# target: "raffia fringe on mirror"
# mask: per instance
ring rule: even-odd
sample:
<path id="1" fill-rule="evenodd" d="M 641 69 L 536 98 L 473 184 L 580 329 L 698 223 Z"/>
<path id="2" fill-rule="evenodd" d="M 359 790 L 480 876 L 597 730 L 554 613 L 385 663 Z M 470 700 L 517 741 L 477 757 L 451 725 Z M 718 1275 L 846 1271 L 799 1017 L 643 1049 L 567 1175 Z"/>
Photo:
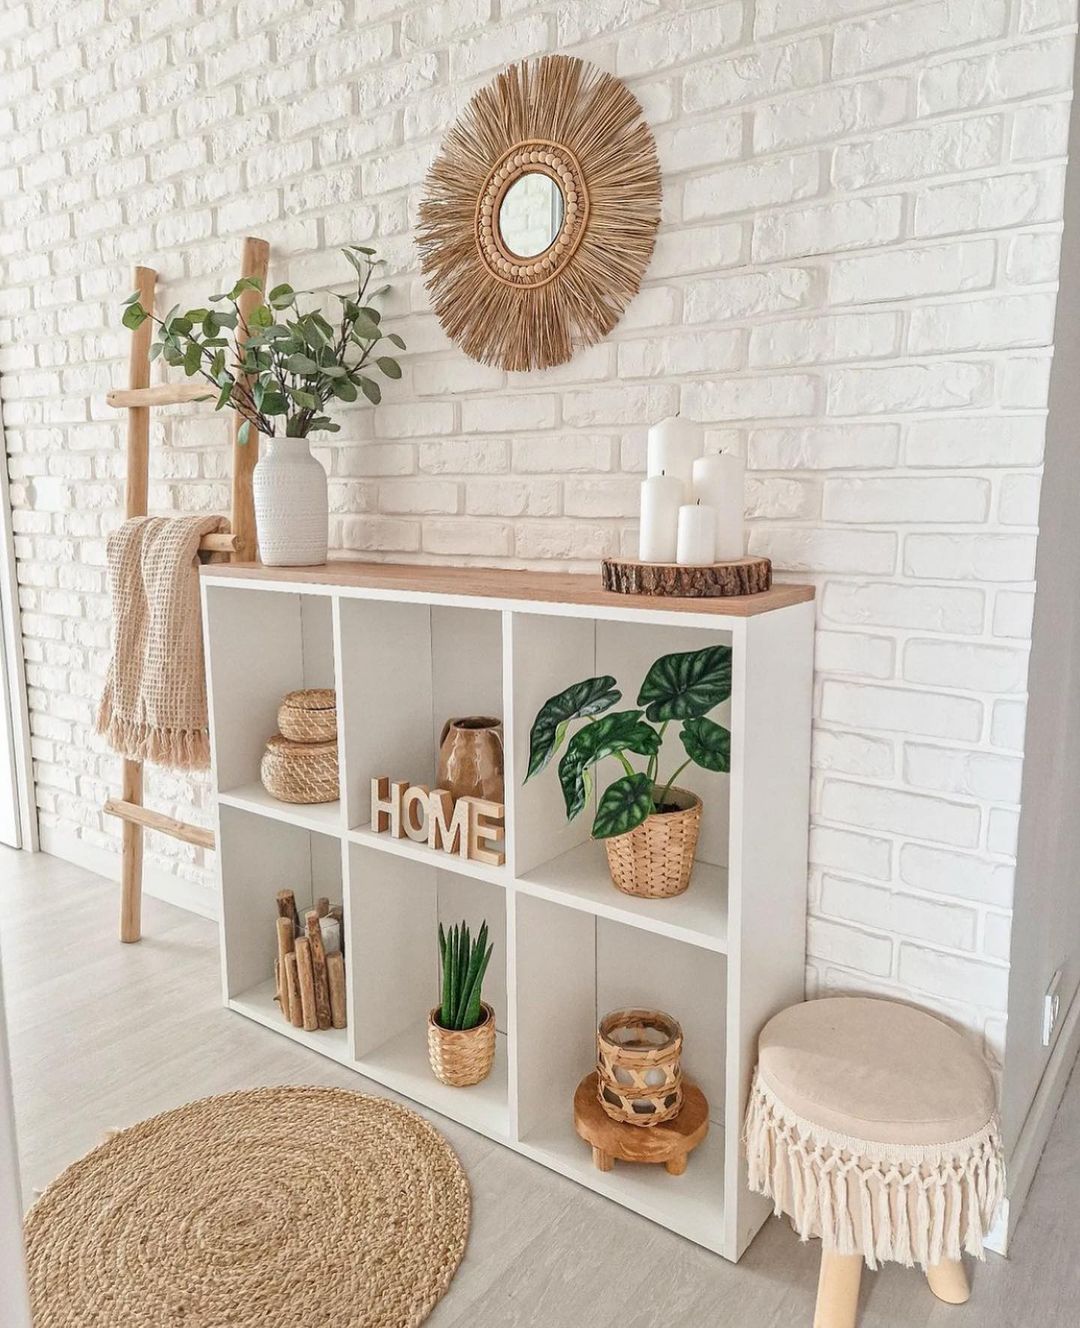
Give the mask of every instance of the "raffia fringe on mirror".
<path id="1" fill-rule="evenodd" d="M 568 361 L 577 346 L 595 343 L 611 331 L 639 286 L 653 249 L 660 211 L 661 178 L 653 137 L 636 97 L 620 80 L 574 57 L 549 56 L 511 66 L 473 97 L 429 171 L 420 216 L 418 245 L 434 308 L 448 335 L 476 360 L 511 370 L 541 368 Z M 520 176 L 538 171 L 552 178 L 562 193 L 565 209 L 561 229 L 547 250 L 528 259 L 517 255 L 504 244 L 497 221 L 502 197 Z"/>
<path id="2" fill-rule="evenodd" d="M 1004 1155 L 996 1116 L 978 1133 L 954 1142 L 924 1147 L 871 1143 L 826 1130 L 787 1110 L 755 1075 L 744 1134 L 750 1188 L 773 1199 L 775 1214 L 788 1213 L 801 1240 L 822 1237 L 826 1249 L 842 1254 L 863 1253 L 871 1270 L 884 1260 L 925 1267 L 947 1260 L 960 1260 L 962 1252 L 983 1259 L 983 1233 L 992 1226 L 1004 1195 Z"/>

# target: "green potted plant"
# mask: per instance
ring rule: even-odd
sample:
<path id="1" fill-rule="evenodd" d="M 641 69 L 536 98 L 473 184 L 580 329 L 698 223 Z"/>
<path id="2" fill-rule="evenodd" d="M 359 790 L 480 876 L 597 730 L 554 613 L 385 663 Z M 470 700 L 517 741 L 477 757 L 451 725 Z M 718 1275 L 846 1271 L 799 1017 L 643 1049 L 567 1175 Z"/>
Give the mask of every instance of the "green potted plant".
<path id="1" fill-rule="evenodd" d="M 730 768 L 730 732 L 706 716 L 731 695 L 731 647 L 714 645 L 701 650 L 666 655 L 654 661 L 639 690 L 636 709 L 608 712 L 622 699 L 613 676 L 594 677 L 575 684 L 547 701 L 532 724 L 527 780 L 541 772 L 564 744 L 574 721 L 583 720 L 569 740 L 557 769 L 568 819 L 573 819 L 583 811 L 592 793 L 592 767 L 607 757 L 616 760 L 624 772 L 599 796 L 591 836 L 604 841 L 613 882 L 623 893 L 654 898 L 680 895 L 689 885 L 702 814 L 701 798 L 675 784 L 681 772 L 692 763 L 708 771 L 725 772 Z M 679 736 L 686 757 L 665 780 L 659 773 L 660 747 L 671 723 L 680 723 Z M 644 770 L 635 769 L 630 757 L 644 759 Z"/>
<path id="2" fill-rule="evenodd" d="M 373 249 L 352 244 L 341 251 L 354 270 L 357 286 L 347 293 L 330 293 L 340 304 L 340 319 L 328 320 L 320 310 L 321 299 L 302 310 L 298 297 L 327 294 L 297 291 L 283 282 L 265 294 L 259 278 L 241 278 L 230 291 L 210 296 L 209 307 L 180 311 L 178 305 L 161 319 L 142 307 L 137 293 L 127 298 L 122 323 L 133 331 L 149 318 L 158 330 L 150 354 L 211 385 L 217 409 L 232 408 L 243 417 L 238 439 L 257 447 L 260 434 L 267 439 L 267 450 L 254 469 L 253 489 L 258 540 L 263 563 L 276 566 L 321 564 L 326 561 L 328 534 L 327 480 L 322 465 L 310 454 L 309 435 L 340 430 L 328 412 L 361 397 L 377 405 L 382 392 L 373 372 L 398 380 L 402 372 L 395 357 L 377 352 L 385 342 L 404 350 L 402 337 L 382 331 L 380 311 L 370 302 L 387 290 L 369 290 L 377 260 Z"/>
<path id="3" fill-rule="evenodd" d="M 437 1079 L 450 1086 L 465 1086 L 480 1082 L 490 1074 L 495 1052 L 495 1016 L 493 1008 L 482 1000 L 482 984 L 494 947 L 488 944 L 488 927 L 485 920 L 474 940 L 466 923 L 455 924 L 447 934 L 440 923 L 438 930 L 441 977 L 441 1002 L 428 1013 L 428 1045 L 431 1068 Z"/>

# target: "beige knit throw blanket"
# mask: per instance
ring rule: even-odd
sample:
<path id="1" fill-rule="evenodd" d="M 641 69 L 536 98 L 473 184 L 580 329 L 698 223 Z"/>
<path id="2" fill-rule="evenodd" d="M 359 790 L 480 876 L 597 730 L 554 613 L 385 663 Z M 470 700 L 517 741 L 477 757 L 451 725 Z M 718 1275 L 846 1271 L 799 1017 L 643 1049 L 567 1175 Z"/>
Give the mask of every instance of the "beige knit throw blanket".
<path id="1" fill-rule="evenodd" d="M 200 605 L 198 546 L 203 535 L 223 529 L 227 523 L 219 516 L 193 516 L 177 518 L 139 517 L 127 520 L 107 541 L 107 561 L 113 613 L 113 653 L 98 714 L 97 731 L 104 734 L 113 748 L 123 756 L 181 769 L 200 769 L 209 766 L 209 734 Z"/>

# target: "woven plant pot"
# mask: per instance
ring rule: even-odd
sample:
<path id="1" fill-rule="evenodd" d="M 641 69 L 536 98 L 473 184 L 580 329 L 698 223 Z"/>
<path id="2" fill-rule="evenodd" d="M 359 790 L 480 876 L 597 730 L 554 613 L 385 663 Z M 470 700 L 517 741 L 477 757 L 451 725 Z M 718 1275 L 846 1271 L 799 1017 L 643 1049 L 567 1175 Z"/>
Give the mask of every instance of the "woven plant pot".
<path id="1" fill-rule="evenodd" d="M 481 1082 L 490 1074 L 494 1058 L 496 1041 L 495 1016 L 492 1006 L 482 1001 L 483 1019 L 481 1023 L 468 1030 L 448 1030 L 437 1024 L 438 1006 L 429 1011 L 428 1026 L 428 1047 L 431 1067 L 436 1079 L 449 1086 L 467 1086 Z"/>
<path id="2" fill-rule="evenodd" d="M 671 788 L 666 797 L 680 810 L 652 814 L 632 831 L 604 840 L 612 880 L 617 889 L 628 895 L 650 898 L 669 898 L 685 892 L 689 885 L 700 827 L 702 804 L 696 794 L 680 788 Z"/>
<path id="3" fill-rule="evenodd" d="M 323 743 L 337 740 L 336 696 L 333 689 L 320 689 L 294 690 L 285 696 L 278 710 L 278 726 L 281 736 L 293 742 L 308 743 Z"/>
<path id="4" fill-rule="evenodd" d="M 674 1119 L 683 1105 L 681 1054 L 683 1039 L 680 1025 L 673 1017 L 660 1011 L 640 1009 L 628 1009 L 610 1012 L 600 1023 L 597 1034 L 597 1097 L 605 1113 L 613 1120 L 635 1126 L 650 1127 Z"/>
<path id="5" fill-rule="evenodd" d="M 298 804 L 312 804 L 336 801 L 339 796 L 338 751 L 337 742 L 297 743 L 277 734 L 268 740 L 260 768 L 261 780 L 266 791 L 281 801 Z"/>

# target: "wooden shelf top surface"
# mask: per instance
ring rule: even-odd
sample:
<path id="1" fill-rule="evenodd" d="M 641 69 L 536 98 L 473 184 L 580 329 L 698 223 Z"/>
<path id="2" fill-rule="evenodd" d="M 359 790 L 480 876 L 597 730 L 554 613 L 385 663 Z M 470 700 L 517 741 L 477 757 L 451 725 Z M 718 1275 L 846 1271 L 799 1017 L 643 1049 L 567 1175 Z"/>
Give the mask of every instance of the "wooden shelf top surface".
<path id="1" fill-rule="evenodd" d="M 602 590 L 600 574 L 544 572 L 486 567 L 380 563 L 334 559 L 324 565 L 311 567 L 271 567 L 255 563 L 221 563 L 204 565 L 202 572 L 206 577 L 294 584 L 299 588 L 308 585 L 459 596 L 469 598 L 569 604 L 644 611 L 739 617 L 750 617 L 814 599 L 814 586 L 803 584 L 774 584 L 770 590 L 746 596 L 722 598 L 659 597 L 621 594 Z"/>

